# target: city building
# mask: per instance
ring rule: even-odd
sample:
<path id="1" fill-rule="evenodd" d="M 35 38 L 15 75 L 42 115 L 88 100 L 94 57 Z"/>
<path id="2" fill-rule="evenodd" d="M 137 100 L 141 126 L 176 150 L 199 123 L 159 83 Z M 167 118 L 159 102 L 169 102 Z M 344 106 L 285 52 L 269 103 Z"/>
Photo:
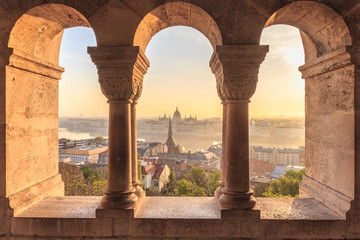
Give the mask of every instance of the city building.
<path id="1" fill-rule="evenodd" d="M 176 109 L 172 115 L 173 131 L 177 133 L 192 134 L 190 133 L 207 134 L 217 134 L 221 133 L 221 118 L 214 118 L 199 120 L 196 115 L 194 116 L 190 115 L 190 116 L 182 118 L 181 114 L 177 106 Z M 148 120 L 138 123 L 138 131 L 141 133 L 146 132 L 150 130 L 155 131 L 166 131 L 167 127 L 168 127 L 168 123 L 172 116 L 167 116 L 165 112 L 163 117 L 158 116 L 158 119 Z"/>
<path id="2" fill-rule="evenodd" d="M 266 148 L 259 146 L 250 146 L 250 159 L 254 160 L 255 161 L 266 161 L 272 164 L 279 165 L 298 165 L 302 166 L 304 163 L 304 148 L 300 147 L 299 149 L 283 148 L 284 149 L 276 148 Z"/>
<path id="3" fill-rule="evenodd" d="M 0 73 L 0 238 L 13 240 L 34 239 L 162 239 L 360 239 L 360 107 L 360 73 L 360 0 L 318 0 L 297 1 L 291 0 L 194 0 L 190 1 L 120 0 L 65 1 L 61 0 L 0 0 Z M 144 53 L 153 36 L 164 29 L 173 26 L 185 26 L 195 28 L 206 36 L 214 51 L 209 63 L 215 78 L 213 82 L 223 106 L 224 126 L 221 134 L 225 156 L 222 172 L 226 173 L 219 187 L 215 198 L 185 198 L 146 197 L 138 184 L 136 176 L 136 105 L 142 93 L 144 76 L 151 64 Z M 270 47 L 259 43 L 264 29 L 279 24 L 287 24 L 298 28 L 303 43 L 305 64 L 299 68 L 305 83 L 305 143 L 306 147 L 305 164 L 306 172 L 300 185 L 300 197 L 287 199 L 254 198 L 250 189 L 249 162 L 249 112 L 250 100 L 257 88 L 259 69 Z M 64 184 L 59 173 L 58 144 L 59 82 L 64 71 L 59 65 L 59 51 L 64 30 L 72 27 L 88 27 L 93 29 L 97 45 L 88 48 L 91 59 L 98 69 L 99 91 L 103 93 L 109 106 L 109 152 L 117 152 L 108 159 L 107 189 L 102 197 L 64 196 Z M 264 100 L 270 96 L 260 95 Z"/>
<path id="4" fill-rule="evenodd" d="M 100 166 L 107 166 L 108 162 L 108 150 L 105 151 L 100 153 L 99 154 L 97 165 Z"/>
<path id="5" fill-rule="evenodd" d="M 270 161 L 258 160 L 250 159 L 250 170 L 251 176 L 265 176 L 269 177 L 271 174 L 275 166 L 276 165 L 269 162 Z"/>
<path id="6" fill-rule="evenodd" d="M 165 164 L 158 164 L 148 161 L 142 161 L 141 164 L 141 168 L 143 184 L 144 189 L 148 189 L 151 187 L 155 188 L 159 191 L 161 191 L 162 187 L 166 184 L 170 171 L 169 167 Z"/>
<path id="7" fill-rule="evenodd" d="M 138 141 L 137 146 L 137 151 L 141 156 L 142 157 L 149 157 L 156 156 L 159 154 L 164 153 L 168 153 L 168 146 L 165 144 L 164 144 L 157 142 L 148 142 Z"/>
<path id="8" fill-rule="evenodd" d="M 78 147 L 69 149 L 65 149 L 59 150 L 59 162 L 63 162 L 63 159 L 70 158 L 72 162 L 81 163 L 89 163 L 96 164 L 98 163 L 99 155 L 100 154 L 106 151 L 107 151 L 108 147 L 106 146 L 93 146 L 89 145 L 91 146 L 82 147 Z"/>

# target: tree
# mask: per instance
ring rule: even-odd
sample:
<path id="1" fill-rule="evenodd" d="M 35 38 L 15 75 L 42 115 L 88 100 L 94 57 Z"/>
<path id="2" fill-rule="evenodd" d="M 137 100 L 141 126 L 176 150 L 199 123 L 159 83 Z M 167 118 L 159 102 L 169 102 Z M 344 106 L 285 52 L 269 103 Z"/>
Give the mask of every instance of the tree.
<path id="1" fill-rule="evenodd" d="M 142 188 L 143 186 L 142 174 L 141 167 L 141 163 L 138 159 L 137 164 L 137 168 L 138 176 L 138 180 L 142 183 L 140 184 Z"/>
<path id="2" fill-rule="evenodd" d="M 161 194 L 164 196 L 174 196 L 176 193 L 177 182 L 175 174 L 173 168 L 171 168 L 170 171 L 170 173 L 167 180 L 165 184 L 161 190 Z"/>
<path id="3" fill-rule="evenodd" d="M 269 186 L 268 184 L 258 183 L 260 184 L 255 184 L 254 188 L 253 189 L 254 191 L 253 196 L 256 197 L 263 197 L 263 195 L 267 190 Z"/>
<path id="4" fill-rule="evenodd" d="M 191 182 L 204 189 L 208 188 L 207 187 L 207 176 L 204 170 L 205 169 L 194 167 L 192 168 L 191 168 L 189 173 L 187 173 L 184 177 L 186 180 Z"/>
<path id="5" fill-rule="evenodd" d="M 206 196 L 204 188 L 200 187 L 195 184 L 191 182 L 186 180 L 187 179 L 183 179 L 179 181 L 178 181 L 176 185 L 177 185 L 176 190 L 176 195 L 179 196 L 195 196 L 199 197 Z"/>
<path id="6" fill-rule="evenodd" d="M 221 170 L 213 170 L 209 175 L 207 185 L 208 192 L 208 196 L 214 196 L 214 192 L 215 192 L 218 186 L 218 183 L 221 179 Z"/>
<path id="7" fill-rule="evenodd" d="M 90 168 L 87 166 L 82 166 L 84 167 L 80 167 L 80 169 L 82 172 L 85 179 L 87 179 L 91 176 L 93 176 L 97 177 L 98 175 L 98 173 L 94 170 Z"/>
<path id="8" fill-rule="evenodd" d="M 141 160 L 141 156 L 137 151 L 137 166 L 138 180 L 142 183 L 140 184 L 142 188 L 143 186 L 143 181 L 142 176 L 141 165 L 140 158 Z"/>
<path id="9" fill-rule="evenodd" d="M 146 189 L 145 190 L 146 196 L 161 196 L 161 193 L 159 192 L 157 187 L 151 186 L 150 188 Z"/>
<path id="10" fill-rule="evenodd" d="M 95 136 L 95 141 L 98 142 L 105 140 L 103 139 L 105 138 L 101 136 L 97 136 L 96 138 Z"/>
<path id="11" fill-rule="evenodd" d="M 69 164 L 61 163 L 59 165 L 60 172 L 65 185 L 65 196 L 102 196 L 104 191 L 106 188 L 107 181 L 106 176 L 106 172 L 98 169 L 95 170 L 88 167 L 83 167 L 84 172 L 77 167 Z M 84 171 L 88 173 L 86 180 L 85 178 Z"/>
<path id="12" fill-rule="evenodd" d="M 294 170 L 290 169 L 292 170 L 287 170 L 283 177 L 281 176 L 276 180 L 271 181 L 270 184 L 269 188 L 267 190 L 263 195 L 263 196 L 268 197 L 298 197 L 299 191 L 299 185 L 302 179 L 302 177 L 305 173 L 304 169 L 300 171 Z"/>

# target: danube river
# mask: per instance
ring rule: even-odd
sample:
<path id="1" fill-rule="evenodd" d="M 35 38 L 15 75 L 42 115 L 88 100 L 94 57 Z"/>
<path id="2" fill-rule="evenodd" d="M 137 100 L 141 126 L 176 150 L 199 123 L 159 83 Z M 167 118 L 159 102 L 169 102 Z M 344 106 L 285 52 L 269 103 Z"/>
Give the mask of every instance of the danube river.
<path id="1" fill-rule="evenodd" d="M 180 133 L 174 133 L 174 137 L 177 144 L 184 148 L 184 151 L 193 151 L 205 149 L 209 148 L 212 145 L 217 142 L 221 142 L 221 135 L 219 134 L 214 135 L 210 134 L 202 134 Z M 297 148 L 300 146 L 304 146 L 305 142 L 304 138 L 274 138 L 252 137 L 250 140 L 250 145 L 256 146 L 283 148 Z M 77 140 L 94 138 L 100 136 L 107 137 L 107 130 L 105 129 L 100 130 L 98 129 L 92 131 L 76 130 L 71 129 L 71 130 L 64 128 L 59 128 L 59 138 L 67 138 L 73 140 Z M 154 142 L 158 142 L 165 143 L 167 138 L 167 132 L 162 132 L 138 131 L 138 139 L 143 139 L 147 141 Z"/>

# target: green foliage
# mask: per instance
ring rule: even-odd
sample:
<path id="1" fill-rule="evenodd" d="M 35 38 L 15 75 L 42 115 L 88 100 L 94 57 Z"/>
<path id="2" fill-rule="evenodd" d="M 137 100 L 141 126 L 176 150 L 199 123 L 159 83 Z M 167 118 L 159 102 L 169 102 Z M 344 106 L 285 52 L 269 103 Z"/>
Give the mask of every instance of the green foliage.
<path id="1" fill-rule="evenodd" d="M 105 140 L 103 139 L 105 138 L 101 136 L 97 136 L 96 138 L 95 136 L 95 141 L 98 142 Z"/>
<path id="2" fill-rule="evenodd" d="M 163 195 L 159 192 L 157 187 L 151 186 L 150 188 L 146 189 L 145 188 L 146 196 L 159 196 Z"/>
<path id="3" fill-rule="evenodd" d="M 269 184 L 256 184 L 253 189 L 254 191 L 253 196 L 256 197 L 263 197 L 263 195 L 267 190 L 269 186 L 267 185 Z"/>
<path id="4" fill-rule="evenodd" d="M 138 180 L 141 182 L 140 186 L 143 187 L 142 173 L 141 168 L 141 163 L 138 159 L 137 164 L 137 168 L 138 176 Z"/>
<path id="5" fill-rule="evenodd" d="M 206 195 L 210 196 L 214 196 L 214 193 L 218 187 L 218 183 L 221 179 L 221 170 L 214 170 L 209 174 L 207 184 L 208 194 Z"/>
<path id="6" fill-rule="evenodd" d="M 205 169 L 194 167 L 192 168 L 191 168 L 189 173 L 188 173 L 183 177 L 188 181 L 189 181 L 194 184 L 195 184 L 200 187 L 204 189 L 208 188 L 207 187 L 207 176 L 204 170 Z"/>
<path id="7" fill-rule="evenodd" d="M 91 176 L 93 177 L 97 177 L 98 175 L 98 173 L 94 170 L 90 168 L 87 166 L 84 166 L 80 167 L 80 169 L 82 172 L 85 179 L 87 179 Z"/>
<path id="8" fill-rule="evenodd" d="M 85 178 L 84 172 L 76 166 L 64 163 L 60 163 L 59 166 L 60 173 L 64 182 L 65 186 L 65 196 L 102 196 L 107 184 L 106 173 L 102 168 L 92 169 L 88 167 L 84 170 L 85 172 L 89 172 L 86 179 Z"/>
<path id="9" fill-rule="evenodd" d="M 183 179 L 177 182 L 176 193 L 177 196 L 195 196 L 199 197 L 206 196 L 204 188 L 200 187 L 195 184 L 191 182 L 186 180 L 187 179 Z"/>
<path id="10" fill-rule="evenodd" d="M 170 171 L 170 173 L 168 177 L 167 181 L 161 190 L 161 194 L 164 196 L 175 196 L 176 194 L 177 181 L 176 178 L 173 168 L 171 168 Z"/>
<path id="11" fill-rule="evenodd" d="M 284 176 L 280 176 L 277 180 L 270 181 L 270 185 L 266 192 L 262 196 L 269 197 L 298 197 L 299 191 L 299 185 L 302 179 L 302 177 L 305 173 L 304 169 L 300 171 L 292 170 L 287 170 Z"/>
<path id="12" fill-rule="evenodd" d="M 141 158 L 141 156 L 139 152 L 137 152 L 137 160 L 140 160 Z"/>

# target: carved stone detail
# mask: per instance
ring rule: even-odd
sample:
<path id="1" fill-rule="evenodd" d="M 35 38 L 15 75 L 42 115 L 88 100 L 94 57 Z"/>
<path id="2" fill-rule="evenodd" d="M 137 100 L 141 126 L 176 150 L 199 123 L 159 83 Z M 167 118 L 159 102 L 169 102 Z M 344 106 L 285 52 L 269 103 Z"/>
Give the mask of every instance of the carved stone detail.
<path id="1" fill-rule="evenodd" d="M 217 46 L 215 51 L 210 61 L 210 66 L 216 77 L 218 94 L 222 101 L 231 100 L 249 100 L 255 91 L 258 78 L 258 72 L 260 65 L 264 59 L 266 54 L 269 50 L 268 46 L 248 45 L 223 45 L 221 46 Z"/>
<path id="2" fill-rule="evenodd" d="M 89 47 L 88 52 L 91 56 L 93 62 L 97 65 L 99 77 L 99 81 L 103 94 L 110 100 L 133 101 L 137 101 L 141 94 L 142 90 L 143 78 L 149 66 L 149 62 L 143 52 L 138 47 L 132 46 L 118 46 L 114 47 Z"/>

